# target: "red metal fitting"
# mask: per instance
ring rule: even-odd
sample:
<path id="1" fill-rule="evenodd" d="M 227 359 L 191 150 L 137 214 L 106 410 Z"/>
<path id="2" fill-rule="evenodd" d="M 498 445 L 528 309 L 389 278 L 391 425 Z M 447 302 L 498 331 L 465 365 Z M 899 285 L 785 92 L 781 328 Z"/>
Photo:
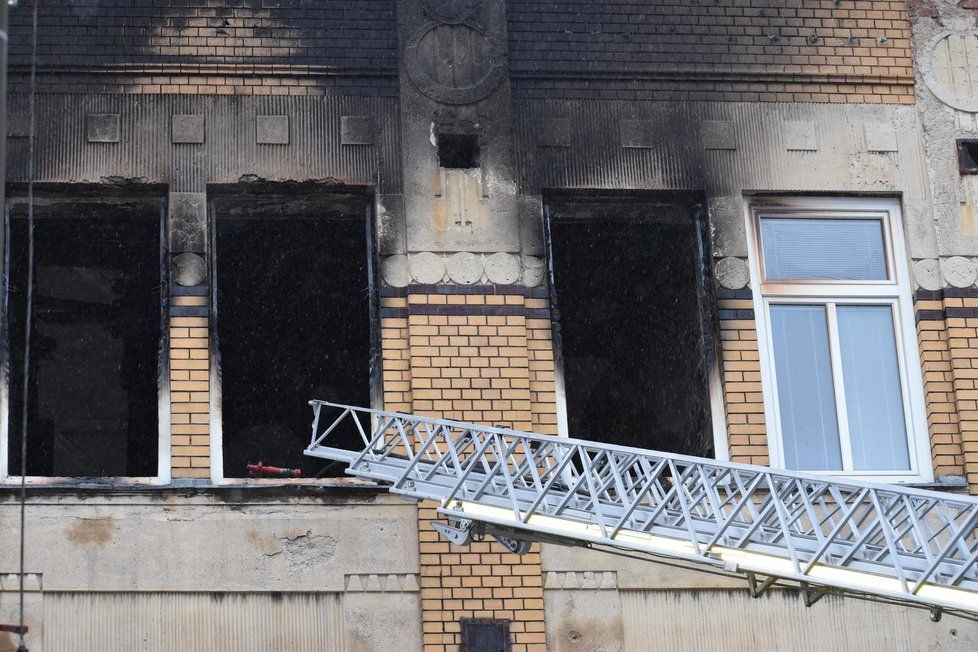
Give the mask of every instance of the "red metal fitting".
<path id="1" fill-rule="evenodd" d="M 260 461 L 256 464 L 250 464 L 246 466 L 250 477 L 267 477 L 290 478 L 297 478 L 301 477 L 301 468 L 289 468 L 270 466 L 266 466 Z"/>

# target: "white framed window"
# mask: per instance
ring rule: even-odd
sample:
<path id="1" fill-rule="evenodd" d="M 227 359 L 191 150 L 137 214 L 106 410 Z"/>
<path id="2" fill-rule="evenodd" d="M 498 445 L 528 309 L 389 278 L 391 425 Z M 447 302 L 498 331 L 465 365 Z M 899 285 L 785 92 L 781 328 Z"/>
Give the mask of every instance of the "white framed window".
<path id="1" fill-rule="evenodd" d="M 890 482 L 928 482 L 933 480 L 922 384 L 899 202 L 895 199 L 843 198 L 751 198 L 746 205 L 749 256 L 771 466 Z"/>

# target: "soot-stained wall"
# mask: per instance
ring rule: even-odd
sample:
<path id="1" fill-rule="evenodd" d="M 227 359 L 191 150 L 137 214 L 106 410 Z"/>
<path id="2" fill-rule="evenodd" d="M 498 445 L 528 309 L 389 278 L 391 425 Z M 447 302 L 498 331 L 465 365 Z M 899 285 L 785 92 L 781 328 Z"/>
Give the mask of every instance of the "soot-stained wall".
<path id="1" fill-rule="evenodd" d="M 320 472 L 324 464 L 301 454 L 308 442 L 311 411 L 307 403 L 313 398 L 355 405 L 370 405 L 370 292 L 366 219 L 367 197 L 318 197 L 241 196 L 215 202 L 216 323 L 221 382 L 224 476 L 241 477 L 247 474 L 246 466 L 261 461 L 268 465 L 303 468 L 303 476 Z M 348 433 L 339 435 L 333 445 L 355 444 Z"/>
<path id="2" fill-rule="evenodd" d="M 161 273 L 160 254 L 161 212 L 159 202 L 80 202 L 63 201 L 39 205 L 35 222 L 35 273 L 29 367 L 30 381 L 27 463 L 29 476 L 154 476 L 157 472 L 159 359 L 161 336 Z M 24 378 L 24 337 L 28 262 L 27 223 L 21 204 L 14 205 L 10 222 L 8 295 L 9 463 L 12 473 L 20 471 L 21 424 Z"/>
<path id="3" fill-rule="evenodd" d="M 696 455 L 712 454 L 712 441 L 702 309 L 702 266 L 697 223 L 688 205 L 635 202 L 597 198 L 579 202 L 551 202 L 548 206 L 556 301 L 563 366 L 569 436 Z"/>

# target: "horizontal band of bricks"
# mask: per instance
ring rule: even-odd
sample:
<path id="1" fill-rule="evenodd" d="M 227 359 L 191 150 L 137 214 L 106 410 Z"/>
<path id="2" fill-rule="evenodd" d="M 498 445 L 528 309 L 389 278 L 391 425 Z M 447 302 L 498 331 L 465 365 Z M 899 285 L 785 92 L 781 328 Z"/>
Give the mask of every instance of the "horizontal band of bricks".
<path id="1" fill-rule="evenodd" d="M 950 318 L 978 318 L 978 307 L 966 306 L 943 306 L 943 308 L 937 308 L 917 309 L 915 317 L 917 323 L 928 321 L 944 321 Z M 914 302 L 941 302 L 947 299 L 973 299 L 978 298 L 978 288 L 955 288 L 949 287 L 937 290 L 930 290 L 918 289 L 914 294 Z"/>
<path id="2" fill-rule="evenodd" d="M 204 306 L 172 306 L 170 309 L 170 315 L 173 317 L 209 317 L 210 312 L 208 307 Z"/>
<path id="3" fill-rule="evenodd" d="M 381 307 L 380 312 L 381 318 L 405 318 L 411 315 L 475 316 L 524 316 L 531 319 L 551 319 L 551 313 L 549 309 L 543 308 L 527 308 L 523 306 L 509 305 L 494 305 L 422 304 L 405 307 Z"/>
<path id="4" fill-rule="evenodd" d="M 738 309 L 734 310 L 728 309 L 720 309 L 718 312 L 718 318 L 721 320 L 751 320 L 755 319 L 755 314 L 753 309 Z"/>
<path id="5" fill-rule="evenodd" d="M 186 61 L 178 63 L 138 63 L 116 64 L 74 65 L 38 65 L 37 75 L 54 74 L 87 75 L 156 75 L 165 76 L 176 75 L 181 76 L 194 75 L 217 76 L 318 77 L 382 77 L 395 78 L 399 75 L 397 67 L 384 67 L 370 68 L 311 65 L 207 63 Z M 30 75 L 30 65 L 14 65 L 9 68 L 12 75 Z"/>
<path id="6" fill-rule="evenodd" d="M 208 286 L 185 286 L 171 285 L 171 295 L 176 296 L 207 296 L 208 292 Z"/>
<path id="7" fill-rule="evenodd" d="M 912 76 L 808 73 L 787 72 L 775 70 L 754 70 L 736 71 L 687 69 L 671 70 L 637 70 L 631 68 L 623 69 L 563 71 L 545 70 L 515 70 L 510 73 L 513 80 L 544 80 L 601 81 L 618 80 L 659 82 L 664 81 L 699 82 L 806 84 L 838 84 L 907 87 L 913 87 L 914 82 Z"/>
<path id="8" fill-rule="evenodd" d="M 393 287 L 387 286 L 381 287 L 379 292 L 381 297 L 405 297 L 412 294 L 476 295 L 516 295 L 531 298 L 549 299 L 549 290 L 544 287 L 530 287 L 515 285 L 461 285 L 439 284 L 412 284 L 405 287 Z"/>
<path id="9" fill-rule="evenodd" d="M 962 288 L 948 287 L 943 289 L 933 290 L 918 289 L 914 293 L 914 301 L 929 300 L 941 300 L 945 298 L 978 298 L 978 288 L 973 287 L 969 288 Z"/>
<path id="10" fill-rule="evenodd" d="M 716 289 L 716 297 L 719 299 L 753 299 L 753 294 L 751 289 L 747 287 L 739 289 L 731 289 L 720 287 Z"/>

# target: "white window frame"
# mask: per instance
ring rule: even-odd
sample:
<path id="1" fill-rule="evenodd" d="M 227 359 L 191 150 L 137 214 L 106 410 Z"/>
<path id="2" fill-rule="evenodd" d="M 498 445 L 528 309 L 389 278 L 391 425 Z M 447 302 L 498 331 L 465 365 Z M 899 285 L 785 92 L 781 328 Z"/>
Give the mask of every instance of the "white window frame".
<path id="1" fill-rule="evenodd" d="M 773 467 L 785 468 L 770 316 L 770 304 L 825 305 L 829 337 L 830 355 L 843 466 L 843 471 L 805 471 L 810 473 L 890 483 L 929 483 L 934 479 L 909 274 L 908 257 L 905 246 L 899 200 L 894 198 L 755 198 L 745 200 L 745 212 L 750 275 L 757 332 L 764 406 L 770 462 Z M 837 305 L 892 305 L 895 336 L 908 443 L 909 471 L 851 471 L 851 456 L 835 311 Z M 769 280 L 765 278 L 759 221 L 765 217 L 881 219 L 889 280 L 851 281 L 827 280 Z"/>

